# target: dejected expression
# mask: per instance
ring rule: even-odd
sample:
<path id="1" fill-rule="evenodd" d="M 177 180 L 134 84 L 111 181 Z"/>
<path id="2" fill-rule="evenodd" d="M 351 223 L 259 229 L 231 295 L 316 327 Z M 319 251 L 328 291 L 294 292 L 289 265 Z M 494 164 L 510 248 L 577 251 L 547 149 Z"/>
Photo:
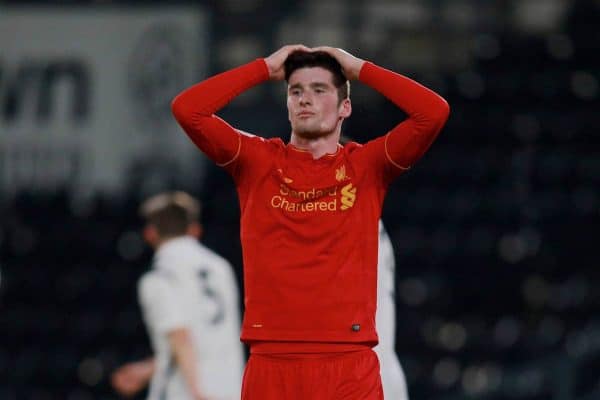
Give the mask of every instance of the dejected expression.
<path id="1" fill-rule="evenodd" d="M 288 117 L 290 121 L 293 133 L 303 138 L 312 139 L 327 136 L 339 128 L 343 119 L 350 115 L 351 109 L 349 99 L 339 100 L 338 91 L 333 82 L 332 73 L 323 67 L 306 67 L 294 71 L 289 78 L 288 83 L 287 99 Z"/>

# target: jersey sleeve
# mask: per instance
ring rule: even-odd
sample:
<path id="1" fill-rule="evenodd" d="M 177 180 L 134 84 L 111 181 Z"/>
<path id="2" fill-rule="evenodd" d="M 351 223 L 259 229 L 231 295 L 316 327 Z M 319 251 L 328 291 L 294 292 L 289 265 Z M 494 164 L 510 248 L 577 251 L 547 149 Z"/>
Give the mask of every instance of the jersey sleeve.
<path id="1" fill-rule="evenodd" d="M 138 285 L 138 296 L 144 319 L 151 329 L 159 333 L 167 333 L 175 329 L 187 327 L 188 320 L 183 312 L 184 308 L 178 295 L 177 283 L 166 274 L 163 274 L 157 271 L 154 271 L 141 278 Z"/>
<path id="2" fill-rule="evenodd" d="M 269 75 L 266 64 L 263 59 L 258 59 L 247 64 L 211 77 L 183 91 L 172 101 L 172 111 L 175 118 L 194 144 L 218 165 L 230 170 L 232 165 L 248 145 L 244 146 L 244 133 L 236 129 L 214 114 L 229 103 L 232 99 L 246 90 L 268 79 Z"/>
<path id="3" fill-rule="evenodd" d="M 361 70 L 359 80 L 382 94 L 408 115 L 408 118 L 397 125 L 385 135 L 370 142 L 365 145 L 371 163 L 379 166 L 387 182 L 411 167 L 427 150 L 436 138 L 449 117 L 449 107 L 447 102 L 440 96 L 431 90 L 404 76 L 371 63 L 367 61 Z"/>

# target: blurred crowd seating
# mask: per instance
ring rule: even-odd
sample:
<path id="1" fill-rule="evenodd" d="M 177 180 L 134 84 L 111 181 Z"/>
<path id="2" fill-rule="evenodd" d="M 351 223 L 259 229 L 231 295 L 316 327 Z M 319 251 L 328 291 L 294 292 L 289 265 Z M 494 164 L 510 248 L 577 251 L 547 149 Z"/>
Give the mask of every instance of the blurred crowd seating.
<path id="1" fill-rule="evenodd" d="M 359 37 L 366 53 L 376 62 L 400 71 L 399 65 L 407 65 L 409 75 L 442 93 L 449 101 L 453 112 L 446 128 L 423 159 L 391 187 L 382 216 L 394 243 L 397 260 L 397 351 L 405 369 L 412 398 L 432 400 L 585 400 L 600 399 L 600 274 L 597 251 L 600 220 L 600 86 L 599 3 L 577 0 L 556 22 L 558 29 L 533 24 L 522 29 L 491 17 L 500 12 L 486 2 L 478 19 L 470 23 L 445 2 L 352 2 L 351 12 L 344 11 L 344 2 L 307 2 L 308 6 L 277 6 L 278 2 L 248 2 L 230 1 L 210 5 L 215 20 L 241 21 L 254 14 L 258 25 L 268 5 L 283 22 L 266 33 L 247 27 L 257 36 L 248 51 L 241 26 L 229 22 L 217 33 L 215 71 L 266 53 L 274 44 L 265 38 L 273 32 L 280 40 L 297 38 L 297 30 L 313 21 L 321 21 L 312 34 L 350 42 L 348 23 L 370 17 L 379 29 Z M 141 195 L 133 190 L 116 198 L 74 199 L 59 189 L 54 193 L 22 193 L 0 205 L 0 400 L 91 399 L 117 399 L 109 384 L 109 373 L 120 363 L 148 355 L 150 350 L 137 305 L 136 280 L 149 265 L 150 252 L 141 241 L 136 210 Z M 204 183 L 193 191 L 204 201 L 205 242 L 234 263 L 241 278 L 237 199 L 229 176 L 212 166 Z M 387 102 L 355 84 L 355 115 L 346 123 L 345 132 L 362 142 L 392 127 L 402 115 Z M 444 29 L 438 30 L 435 42 L 409 38 L 412 31 L 418 32 L 433 19 L 448 20 L 441 26 L 455 26 L 449 51 L 465 51 L 446 62 L 385 51 L 397 35 L 405 46 L 435 46 L 442 55 Z M 223 113 L 243 126 L 260 127 L 267 118 L 257 118 L 256 103 L 240 102 Z M 262 104 L 282 114 L 266 131 L 288 133 L 281 96 L 259 92 Z M 455 41 L 458 36 L 475 31 L 472 40 Z M 477 7 L 477 1 L 459 1 L 462 8 Z M 436 14 L 423 14 L 422 3 L 427 3 Z M 488 31 L 476 24 L 490 21 Z M 469 25 L 461 31 L 459 22 Z"/>

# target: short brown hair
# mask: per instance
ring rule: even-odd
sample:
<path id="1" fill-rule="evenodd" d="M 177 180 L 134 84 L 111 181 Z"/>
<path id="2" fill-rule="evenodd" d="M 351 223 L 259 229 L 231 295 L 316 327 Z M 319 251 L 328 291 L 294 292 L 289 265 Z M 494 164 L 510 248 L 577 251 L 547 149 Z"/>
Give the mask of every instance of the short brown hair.
<path id="1" fill-rule="evenodd" d="M 286 83 L 291 75 L 295 70 L 302 68 L 321 67 L 331 72 L 333 76 L 333 84 L 337 89 L 339 102 L 350 97 L 350 83 L 343 73 L 342 68 L 338 61 L 328 53 L 323 51 L 309 52 L 301 50 L 297 50 L 289 54 L 284 64 L 285 76 Z"/>
<path id="2" fill-rule="evenodd" d="M 140 207 L 140 216 L 144 219 L 146 223 L 154 226 L 161 237 L 170 237 L 184 235 L 191 224 L 198 221 L 200 217 L 201 207 L 200 202 L 187 193 L 179 191 L 173 192 L 165 192 L 150 197 L 143 202 Z"/>

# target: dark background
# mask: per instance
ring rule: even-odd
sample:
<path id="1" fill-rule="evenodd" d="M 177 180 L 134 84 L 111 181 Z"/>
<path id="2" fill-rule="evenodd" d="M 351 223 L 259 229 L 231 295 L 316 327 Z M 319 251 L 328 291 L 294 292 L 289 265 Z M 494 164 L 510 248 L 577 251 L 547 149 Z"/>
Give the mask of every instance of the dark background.
<path id="1" fill-rule="evenodd" d="M 285 29 L 294 31 L 310 45 L 327 44 L 311 42 L 333 32 L 348 51 L 416 79 L 442 94 L 452 106 L 451 118 L 432 148 L 414 168 L 396 181 L 386 199 L 383 218 L 396 250 L 397 351 L 406 373 L 411 398 L 447 400 L 469 399 L 568 400 L 600 400 L 600 275 L 597 251 L 600 219 L 600 1 L 333 1 L 287 4 L 277 1 L 209 1 L 196 3 L 211 14 L 210 74 L 271 53 L 283 43 Z M 23 191 L 0 200 L 0 399 L 117 399 L 107 379 L 119 364 L 148 355 L 150 351 L 135 293 L 137 279 L 148 267 L 151 254 L 141 241 L 136 211 L 141 197 L 141 172 L 121 194 L 94 196 L 85 211 L 74 207 L 68 188 Z M 204 202 L 205 243 L 230 260 L 241 280 L 241 251 L 239 241 L 239 207 L 231 178 L 209 163 L 205 179 L 184 186 Z M 288 139 L 289 132 L 283 94 L 260 87 L 250 101 L 233 103 L 220 115 L 243 130 Z M 344 125 L 344 132 L 361 142 L 383 134 L 404 116 L 382 97 L 356 83 L 353 87 L 354 114 Z M 154 6 L 160 1 L 35 1 L 27 4 L 57 7 Z M 262 52 L 238 61 L 230 50 L 250 40 Z M 561 11 L 552 23 L 539 11 L 557 6 Z M 368 15 L 387 15 L 377 26 L 366 26 Z M 425 22 L 405 25 L 416 8 Z M 160 189 L 181 189 L 181 184 L 165 180 Z M 25 3 L 20 1 L 3 1 L 1 6 Z M 469 9 L 470 23 L 461 17 Z"/>

